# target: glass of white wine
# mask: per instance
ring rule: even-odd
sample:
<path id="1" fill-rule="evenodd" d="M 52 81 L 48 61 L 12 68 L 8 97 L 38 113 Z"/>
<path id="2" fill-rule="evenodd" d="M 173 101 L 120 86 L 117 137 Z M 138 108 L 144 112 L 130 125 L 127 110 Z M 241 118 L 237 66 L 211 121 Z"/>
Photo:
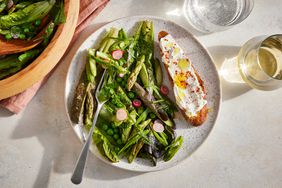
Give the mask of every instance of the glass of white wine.
<path id="1" fill-rule="evenodd" d="M 240 50 L 238 56 L 228 61 L 224 62 L 219 73 L 223 76 L 224 79 L 230 82 L 240 82 L 240 80 L 245 82 L 252 87 L 256 89 L 263 90 L 273 90 L 278 88 L 282 86 L 282 34 L 275 34 L 277 35 L 265 36 L 260 36 L 253 38 L 245 43 Z M 241 78 L 236 77 L 240 75 Z M 237 64 L 235 63 L 237 60 Z"/>

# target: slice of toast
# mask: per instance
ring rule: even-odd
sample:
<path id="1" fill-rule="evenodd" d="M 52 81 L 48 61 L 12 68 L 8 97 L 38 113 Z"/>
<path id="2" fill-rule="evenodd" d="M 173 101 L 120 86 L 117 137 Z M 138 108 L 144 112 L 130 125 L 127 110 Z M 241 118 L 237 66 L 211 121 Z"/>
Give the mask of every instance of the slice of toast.
<path id="1" fill-rule="evenodd" d="M 187 121 L 192 122 L 190 123 L 194 126 L 198 126 L 204 123 L 207 118 L 208 112 L 207 104 L 206 104 L 198 111 L 197 111 L 196 115 L 187 115 L 186 110 L 188 109 L 185 109 L 180 106 L 179 107 L 183 115 Z M 199 85 L 204 93 L 205 95 L 203 99 L 207 100 L 206 99 L 206 92 L 204 87 L 204 83 L 203 81 L 193 66 L 192 64 L 192 67 L 194 70 L 196 77 L 196 81 L 198 81 Z M 161 31 L 160 33 L 159 31 L 158 37 L 159 41 L 164 37 L 168 35 L 169 34 L 165 31 Z M 174 86 L 174 82 L 172 77 L 170 75 L 169 78 L 169 79 L 172 85 L 173 86 Z M 168 66 L 167 64 L 163 62 L 165 66 L 164 66 L 168 74 L 169 75 Z M 161 55 L 163 55 L 163 53 L 161 50 Z"/>

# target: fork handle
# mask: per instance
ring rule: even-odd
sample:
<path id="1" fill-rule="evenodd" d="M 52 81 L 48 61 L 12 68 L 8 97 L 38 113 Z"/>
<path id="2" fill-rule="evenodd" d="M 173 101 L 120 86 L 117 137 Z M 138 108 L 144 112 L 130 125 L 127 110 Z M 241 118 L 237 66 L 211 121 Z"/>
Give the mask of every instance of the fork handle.
<path id="1" fill-rule="evenodd" d="M 101 104 L 98 104 L 97 107 L 96 113 L 95 113 L 93 121 L 92 126 L 88 135 L 87 139 L 85 143 L 78 159 L 76 163 L 76 165 L 71 178 L 72 183 L 76 184 L 80 184 L 82 180 L 83 175 L 86 162 L 88 154 L 90 144 L 92 140 L 92 137 L 94 129 L 98 116 L 99 113 L 102 106 Z"/>

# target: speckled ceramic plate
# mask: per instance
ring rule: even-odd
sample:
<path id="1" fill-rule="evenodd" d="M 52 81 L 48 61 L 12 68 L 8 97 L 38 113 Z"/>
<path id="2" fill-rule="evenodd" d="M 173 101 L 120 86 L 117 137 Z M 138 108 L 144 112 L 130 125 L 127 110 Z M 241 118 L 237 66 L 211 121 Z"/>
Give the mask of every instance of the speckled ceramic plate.
<path id="1" fill-rule="evenodd" d="M 146 19 L 154 21 L 155 43 L 155 55 L 159 57 L 159 50 L 157 38 L 158 31 L 164 30 L 171 34 L 175 38 L 178 43 L 184 50 L 199 73 L 203 80 L 207 91 L 208 108 L 210 109 L 207 120 L 202 126 L 196 127 L 192 126 L 181 117 L 175 119 L 177 130 L 176 128 L 177 135 L 182 135 L 184 139 L 183 145 L 173 159 L 167 162 L 159 161 L 156 167 L 151 166 L 149 162 L 143 159 L 136 159 L 133 163 L 129 164 L 125 158 L 118 163 L 111 163 L 102 156 L 100 154 L 94 144 L 91 148 L 91 151 L 99 158 L 103 161 L 113 166 L 128 170 L 137 171 L 155 171 L 165 169 L 176 165 L 188 157 L 202 144 L 209 134 L 215 124 L 219 111 L 221 100 L 221 92 L 219 78 L 214 64 L 210 56 L 205 48 L 186 30 L 173 22 L 154 17 L 146 16 L 137 16 L 133 17 L 127 17 L 116 20 L 103 26 L 87 38 L 77 51 L 71 62 L 66 80 L 65 95 L 65 100 L 67 113 L 70 114 L 71 105 L 75 89 L 85 65 L 87 54 L 87 49 L 97 46 L 105 32 L 109 27 L 123 28 L 130 33 L 134 32 L 138 22 Z M 79 138 L 83 143 L 83 135 L 88 135 L 81 128 L 81 126 L 70 121 L 73 128 Z M 165 81 L 167 86 L 170 86 L 165 72 Z"/>

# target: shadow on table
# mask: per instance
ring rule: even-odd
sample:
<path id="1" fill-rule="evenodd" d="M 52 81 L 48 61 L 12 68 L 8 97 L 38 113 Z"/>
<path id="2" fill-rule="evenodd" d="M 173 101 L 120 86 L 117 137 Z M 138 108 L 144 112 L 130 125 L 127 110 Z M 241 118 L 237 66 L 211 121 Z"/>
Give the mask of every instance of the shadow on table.
<path id="1" fill-rule="evenodd" d="M 236 46 L 212 46 L 214 47 L 209 47 L 208 49 L 214 60 L 214 61 L 218 71 L 221 67 L 223 63 L 226 59 L 229 59 L 234 57 L 237 56 L 238 53 L 240 49 L 240 47 Z M 223 101 L 227 101 L 228 100 L 239 96 L 247 92 L 252 89 L 249 86 L 244 83 L 234 83 L 228 82 L 221 77 L 223 76 L 220 76 L 221 83 L 222 89 L 222 97 Z"/>
<path id="2" fill-rule="evenodd" d="M 0 118 L 1 118 L 4 117 L 2 118 L 13 116 L 11 115 L 15 115 L 13 113 L 3 107 L 0 107 Z"/>
<path id="3" fill-rule="evenodd" d="M 70 52 L 66 57 L 63 63 L 60 64 L 47 83 L 41 89 L 34 100 L 37 101 L 31 103 L 22 114 L 22 118 L 12 135 L 12 139 L 20 139 L 32 137 L 36 137 L 44 149 L 44 150 L 37 176 L 33 186 L 35 188 L 43 188 L 47 187 L 50 180 L 50 175 L 52 171 L 63 174 L 70 174 L 69 181 L 75 164 L 82 148 L 82 145 L 76 137 L 73 130 L 71 129 L 65 111 L 64 102 L 64 84 L 69 62 L 75 52 L 83 41 L 87 38 L 87 36 L 97 29 L 97 27 L 104 24 L 100 23 L 87 28 L 80 36 L 78 41 L 74 45 Z M 139 175 L 139 173 L 130 172 L 112 167 L 102 162 L 90 153 L 87 163 L 87 167 L 85 172 L 84 177 L 89 178 L 108 180 L 121 179 Z"/>

